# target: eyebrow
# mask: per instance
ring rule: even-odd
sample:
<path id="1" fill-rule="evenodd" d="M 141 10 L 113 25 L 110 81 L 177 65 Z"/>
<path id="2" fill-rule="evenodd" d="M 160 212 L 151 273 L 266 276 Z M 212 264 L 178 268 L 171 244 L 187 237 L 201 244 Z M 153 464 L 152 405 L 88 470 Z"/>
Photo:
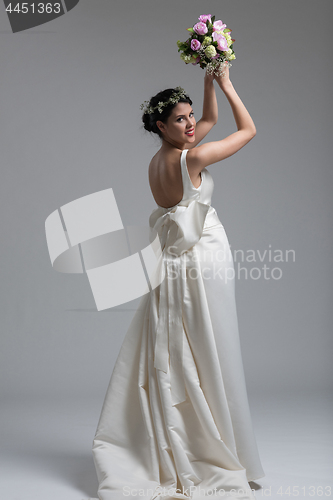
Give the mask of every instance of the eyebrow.
<path id="1" fill-rule="evenodd" d="M 183 114 L 179 115 L 177 115 L 176 118 L 186 116 Z M 193 108 L 190 113 L 194 113 Z"/>

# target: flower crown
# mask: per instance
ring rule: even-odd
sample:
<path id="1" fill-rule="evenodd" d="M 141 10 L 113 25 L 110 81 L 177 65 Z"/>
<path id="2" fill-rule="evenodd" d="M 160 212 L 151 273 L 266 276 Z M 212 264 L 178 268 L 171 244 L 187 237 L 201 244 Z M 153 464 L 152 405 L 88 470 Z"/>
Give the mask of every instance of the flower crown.
<path id="1" fill-rule="evenodd" d="M 155 112 L 155 110 L 158 110 L 160 114 L 163 112 L 163 108 L 169 105 L 170 104 L 174 104 L 178 103 L 181 98 L 186 98 L 187 96 L 186 92 L 185 91 L 182 87 L 177 87 L 174 89 L 178 92 L 173 92 L 173 93 L 167 101 L 159 101 L 157 105 L 153 107 L 151 106 L 150 105 L 150 101 L 145 101 L 141 105 L 139 109 L 144 110 L 144 114 L 151 114 Z"/>

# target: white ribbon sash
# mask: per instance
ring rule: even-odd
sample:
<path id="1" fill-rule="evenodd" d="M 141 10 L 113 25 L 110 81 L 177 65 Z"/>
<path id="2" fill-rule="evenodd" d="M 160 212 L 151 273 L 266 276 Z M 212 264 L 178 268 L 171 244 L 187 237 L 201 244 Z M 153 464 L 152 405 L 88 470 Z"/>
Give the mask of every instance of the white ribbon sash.
<path id="1" fill-rule="evenodd" d="M 184 333 L 182 307 L 186 284 L 186 252 L 192 248 L 201 238 L 206 218 L 210 206 L 193 199 L 188 201 L 186 205 L 177 205 L 168 211 L 161 207 L 154 210 L 149 219 L 150 228 L 158 233 L 162 250 L 162 262 L 161 271 L 164 276 L 159 287 L 159 311 L 154 352 L 154 367 L 167 373 L 170 364 L 170 381 L 173 406 L 186 400 L 183 370 L 183 337 Z"/>

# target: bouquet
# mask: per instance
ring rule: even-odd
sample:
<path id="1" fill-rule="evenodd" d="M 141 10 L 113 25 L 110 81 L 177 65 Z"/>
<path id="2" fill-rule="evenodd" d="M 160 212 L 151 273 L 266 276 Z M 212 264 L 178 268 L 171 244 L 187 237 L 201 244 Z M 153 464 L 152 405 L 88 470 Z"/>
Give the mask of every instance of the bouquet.
<path id="1" fill-rule="evenodd" d="M 229 62 L 236 58 L 233 48 L 233 42 L 236 40 L 231 38 L 230 33 L 232 30 L 227 28 L 225 24 L 220 20 L 215 21 L 215 16 L 207 15 L 201 15 L 198 22 L 191 28 L 186 29 L 192 34 L 185 42 L 177 41 L 178 51 L 182 60 L 187 64 L 191 63 L 195 65 L 199 64 L 201 68 L 206 69 L 209 74 L 223 75 L 223 63 L 226 63 L 229 67 L 233 65 Z"/>

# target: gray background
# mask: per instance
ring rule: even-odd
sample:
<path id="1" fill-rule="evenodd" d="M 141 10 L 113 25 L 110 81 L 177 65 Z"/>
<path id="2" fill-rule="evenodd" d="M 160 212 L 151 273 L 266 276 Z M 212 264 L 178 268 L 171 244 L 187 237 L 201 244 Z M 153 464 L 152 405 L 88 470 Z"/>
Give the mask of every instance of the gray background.
<path id="1" fill-rule="evenodd" d="M 7 406 L 9 420 L 26 413 L 30 401 L 41 401 L 39 416 L 44 410 L 43 402 L 66 401 L 90 416 L 87 452 L 116 357 L 139 301 L 135 301 L 98 313 L 86 275 L 57 274 L 51 267 L 43 226 L 48 215 L 65 203 L 112 186 L 124 225 L 146 224 L 155 204 L 148 185 L 148 165 L 160 142 L 142 130 L 140 104 L 165 87 L 181 85 L 191 95 L 197 120 L 201 117 L 204 70 L 181 62 L 175 41 L 187 39 L 186 29 L 203 13 L 213 13 L 231 28 L 236 56 L 229 73 L 234 87 L 252 116 L 258 135 L 235 155 L 208 168 L 215 180 L 213 203 L 226 230 L 232 249 L 281 250 L 295 249 L 296 261 L 281 263 L 282 279 L 236 280 L 236 296 L 243 358 L 250 403 L 258 396 L 275 398 L 287 392 L 308 397 L 319 389 L 328 392 L 332 384 L 332 98 L 332 61 L 331 0 L 278 0 L 191 1 L 125 0 L 119 2 L 83 0 L 71 11 L 59 19 L 25 32 L 12 34 L 3 4 L 0 4 L 0 39 L 1 251 L 1 394 L 4 401 L 28 402 L 25 407 Z M 220 120 L 205 140 L 219 140 L 237 130 L 228 101 L 216 85 Z M 264 263 L 242 263 L 250 269 Z"/>

